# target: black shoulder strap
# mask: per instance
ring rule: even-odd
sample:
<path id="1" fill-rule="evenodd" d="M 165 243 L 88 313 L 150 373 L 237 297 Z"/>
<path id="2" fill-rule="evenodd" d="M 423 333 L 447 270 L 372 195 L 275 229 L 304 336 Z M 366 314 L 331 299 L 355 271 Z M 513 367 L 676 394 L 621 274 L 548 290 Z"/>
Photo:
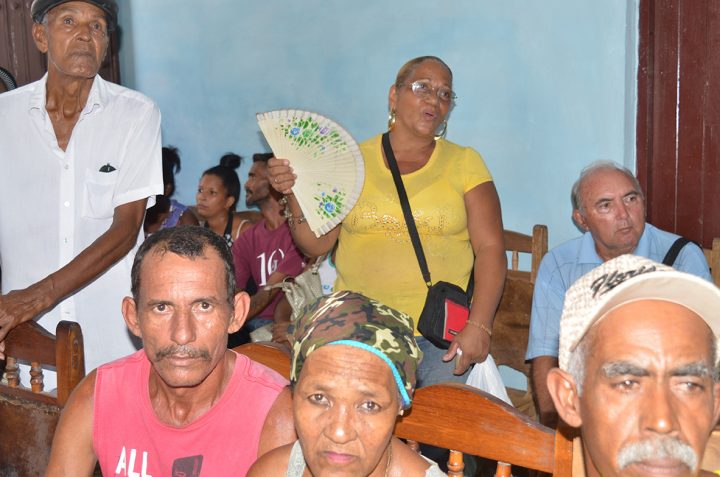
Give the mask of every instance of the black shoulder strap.
<path id="1" fill-rule="evenodd" d="M 395 157 L 390 144 L 389 133 L 387 132 L 382 135 L 382 145 L 398 194 L 411 241 L 413 245 L 426 286 L 431 287 L 432 285 L 431 277 L 418 232 L 412 213 L 407 195 Z M 471 298 L 474 287 L 474 265 L 471 269 L 469 281 L 466 290 L 467 295 Z"/>
<path id="2" fill-rule="evenodd" d="M 387 132 L 382 135 L 382 146 L 397 190 L 408 231 L 425 283 L 429 288 L 432 284 L 430 274 L 427 263 L 408 199 L 407 195 L 395 157 L 390 144 L 389 133 Z"/>
<path id="3" fill-rule="evenodd" d="M 673 244 L 668 251 L 665 256 L 662 262 L 665 265 L 672 267 L 676 259 L 683 247 L 687 244 L 692 242 L 691 240 L 684 237 L 679 237 Z"/>

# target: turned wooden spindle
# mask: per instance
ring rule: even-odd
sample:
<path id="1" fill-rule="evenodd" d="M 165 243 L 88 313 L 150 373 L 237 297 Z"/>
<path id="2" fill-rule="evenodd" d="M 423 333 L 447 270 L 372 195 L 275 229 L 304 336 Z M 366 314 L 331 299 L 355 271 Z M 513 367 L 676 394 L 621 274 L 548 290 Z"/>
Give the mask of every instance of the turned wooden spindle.
<path id="1" fill-rule="evenodd" d="M 498 462 L 496 470 L 495 477 L 511 477 L 511 464 L 510 464 L 503 462 Z"/>
<path id="2" fill-rule="evenodd" d="M 451 450 L 448 461 L 448 477 L 462 477 L 464 468 L 463 456 L 462 452 Z"/>
<path id="3" fill-rule="evenodd" d="M 31 368 L 29 373 L 31 377 L 30 382 L 32 391 L 38 393 L 42 393 L 44 386 L 44 378 L 42 369 L 40 363 L 33 361 L 31 364 Z"/>
<path id="4" fill-rule="evenodd" d="M 9 387 L 15 388 L 19 386 L 20 382 L 19 377 L 19 368 L 16 359 L 12 357 L 8 356 L 7 358 L 5 372 L 5 378 Z"/>

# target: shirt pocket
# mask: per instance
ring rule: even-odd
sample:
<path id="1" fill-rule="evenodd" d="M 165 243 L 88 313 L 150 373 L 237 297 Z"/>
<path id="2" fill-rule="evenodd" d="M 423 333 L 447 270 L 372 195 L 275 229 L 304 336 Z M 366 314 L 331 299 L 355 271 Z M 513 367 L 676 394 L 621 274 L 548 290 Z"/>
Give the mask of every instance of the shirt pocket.
<path id="1" fill-rule="evenodd" d="M 104 219 L 111 218 L 114 212 L 113 199 L 115 188 L 118 178 L 118 171 L 106 172 L 102 172 L 86 169 L 85 177 L 82 215 L 86 218 L 97 219 Z"/>

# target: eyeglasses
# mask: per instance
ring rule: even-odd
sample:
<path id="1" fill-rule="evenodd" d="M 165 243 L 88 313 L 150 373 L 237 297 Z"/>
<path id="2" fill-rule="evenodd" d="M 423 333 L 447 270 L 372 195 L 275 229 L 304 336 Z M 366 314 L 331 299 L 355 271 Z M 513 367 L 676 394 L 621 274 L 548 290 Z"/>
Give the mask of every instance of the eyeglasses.
<path id="1" fill-rule="evenodd" d="M 434 93 L 440 101 L 448 103 L 454 101 L 457 97 L 455 93 L 449 88 L 442 86 L 436 88 L 432 86 L 431 82 L 428 80 L 417 80 L 408 85 L 414 94 L 416 96 L 423 99 L 427 99 Z M 405 84 L 401 84 L 397 86 L 402 86 Z"/>

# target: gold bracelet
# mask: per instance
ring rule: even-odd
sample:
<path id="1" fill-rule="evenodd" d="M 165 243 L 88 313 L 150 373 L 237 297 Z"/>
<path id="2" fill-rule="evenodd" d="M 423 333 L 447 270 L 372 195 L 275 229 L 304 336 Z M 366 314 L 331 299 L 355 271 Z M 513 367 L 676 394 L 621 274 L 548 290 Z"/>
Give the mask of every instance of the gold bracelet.
<path id="1" fill-rule="evenodd" d="M 484 331 L 491 337 L 492 337 L 492 331 L 483 323 L 477 323 L 472 321 L 468 319 L 467 323 L 472 325 L 483 330 Z"/>

